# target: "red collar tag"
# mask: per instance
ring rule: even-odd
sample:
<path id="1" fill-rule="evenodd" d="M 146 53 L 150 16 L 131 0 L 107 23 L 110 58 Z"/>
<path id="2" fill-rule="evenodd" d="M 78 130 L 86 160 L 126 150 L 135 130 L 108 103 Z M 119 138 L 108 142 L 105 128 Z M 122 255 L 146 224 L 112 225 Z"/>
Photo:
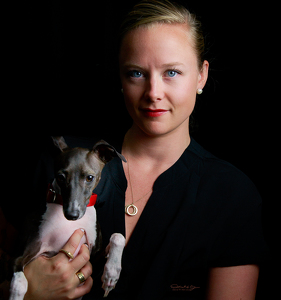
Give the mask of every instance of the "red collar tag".
<path id="1" fill-rule="evenodd" d="M 51 184 L 49 184 L 48 187 L 47 195 L 46 199 L 47 203 L 54 203 L 58 204 L 63 205 L 63 200 L 61 195 L 56 193 L 53 188 Z M 94 206 L 96 203 L 97 198 L 97 194 L 95 194 L 93 193 L 90 198 L 89 201 L 89 205 L 88 203 L 87 207 Z"/>

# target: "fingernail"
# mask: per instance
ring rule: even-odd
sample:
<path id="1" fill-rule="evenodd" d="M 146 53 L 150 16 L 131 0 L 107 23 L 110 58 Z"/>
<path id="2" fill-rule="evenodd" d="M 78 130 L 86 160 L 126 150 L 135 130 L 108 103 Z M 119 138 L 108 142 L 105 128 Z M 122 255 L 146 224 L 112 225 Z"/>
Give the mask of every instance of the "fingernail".
<path id="1" fill-rule="evenodd" d="M 85 230 L 81 228 L 80 229 L 84 234 L 85 232 Z"/>
<path id="2" fill-rule="evenodd" d="M 87 243 L 83 244 L 86 245 L 89 250 L 89 245 Z"/>

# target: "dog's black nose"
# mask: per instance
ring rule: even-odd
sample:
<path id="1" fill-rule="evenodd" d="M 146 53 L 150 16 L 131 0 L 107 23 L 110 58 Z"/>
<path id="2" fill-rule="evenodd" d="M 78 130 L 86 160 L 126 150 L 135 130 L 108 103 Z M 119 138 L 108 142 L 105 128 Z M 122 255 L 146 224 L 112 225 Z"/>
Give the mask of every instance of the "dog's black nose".
<path id="1" fill-rule="evenodd" d="M 76 210 L 69 212 L 65 212 L 64 214 L 66 218 L 66 219 L 71 220 L 77 220 L 79 217 L 79 211 L 77 210 Z"/>

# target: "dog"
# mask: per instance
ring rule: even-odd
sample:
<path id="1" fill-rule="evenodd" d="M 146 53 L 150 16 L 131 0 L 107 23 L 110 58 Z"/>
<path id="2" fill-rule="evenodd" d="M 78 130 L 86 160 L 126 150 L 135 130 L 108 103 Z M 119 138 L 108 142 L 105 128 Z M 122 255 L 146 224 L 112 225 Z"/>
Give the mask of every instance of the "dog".
<path id="1" fill-rule="evenodd" d="M 97 196 L 92 192 L 100 180 L 103 167 L 108 162 L 114 157 L 118 157 L 126 163 L 124 156 L 119 153 L 110 145 L 104 141 L 100 141 L 94 145 L 93 149 L 78 148 L 69 148 L 66 143 L 63 137 L 52 137 L 54 143 L 60 150 L 60 154 L 55 163 L 55 172 L 56 176 L 51 186 L 49 186 L 47 197 L 46 210 L 42 218 L 36 238 L 31 241 L 27 246 L 23 255 L 16 260 L 14 269 L 14 273 L 10 289 L 10 300 L 22 300 L 28 288 L 28 283 L 23 272 L 25 266 L 33 260 L 42 255 L 48 257 L 52 257 L 60 252 L 70 237 L 76 229 L 81 229 L 85 233 L 76 251 L 72 257 L 75 258 L 84 242 L 88 245 L 90 253 L 94 254 L 99 249 L 100 231 L 97 226 L 94 204 Z M 125 238 L 120 233 L 116 233 L 111 236 L 109 244 L 106 249 L 108 257 L 104 268 L 104 272 L 102 276 L 103 285 L 102 286 L 105 292 L 104 296 L 105 298 L 114 287 L 119 278 L 121 270 L 121 260 L 123 251 L 125 244 Z"/>

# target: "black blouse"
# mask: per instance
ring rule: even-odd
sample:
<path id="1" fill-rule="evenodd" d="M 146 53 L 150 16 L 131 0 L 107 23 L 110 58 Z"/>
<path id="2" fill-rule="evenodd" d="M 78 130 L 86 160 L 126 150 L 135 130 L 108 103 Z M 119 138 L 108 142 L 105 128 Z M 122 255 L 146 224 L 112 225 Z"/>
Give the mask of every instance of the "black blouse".
<path id="1" fill-rule="evenodd" d="M 130 240 L 124 250 L 122 261 L 122 272 L 116 287 L 109 295 L 108 299 L 203 299 L 206 289 L 208 269 L 212 267 L 221 267 L 261 263 L 268 251 L 262 235 L 261 218 L 261 199 L 254 185 L 247 176 L 230 164 L 217 158 L 205 150 L 192 139 L 190 144 L 176 163 L 158 177 L 153 186 L 153 192 L 141 215 Z M 127 183 L 124 173 L 121 160 L 116 158 L 109 163 L 104 168 L 101 181 L 95 191 L 99 195 L 96 207 L 99 223 L 101 227 L 104 247 L 108 244 L 111 234 L 117 232 L 122 233 L 125 237 L 125 194 Z M 94 279 L 93 291 L 82 299 L 98 299 L 102 297 L 100 273 Z"/>
<path id="2" fill-rule="evenodd" d="M 121 275 L 115 289 L 109 294 L 108 299 L 204 299 L 209 268 L 212 267 L 262 263 L 268 256 L 267 248 L 263 238 L 261 224 L 261 199 L 254 185 L 247 176 L 230 164 L 217 158 L 205 150 L 192 139 L 190 144 L 176 163 L 158 177 L 154 184 L 152 194 L 123 253 Z M 127 186 L 121 160 L 116 158 L 106 165 L 102 173 L 102 178 L 95 192 L 99 195 L 96 207 L 98 219 L 102 232 L 104 248 L 108 243 L 111 234 L 117 232 L 125 234 L 125 193 Z M 23 210 L 34 208 L 45 211 L 46 185 L 54 179 L 53 162 L 55 147 L 51 146 L 42 155 L 37 166 L 34 179 L 34 197 L 28 197 L 29 205 L 24 205 Z M 104 256 L 98 256 L 92 260 L 94 285 L 90 294 L 84 296 L 83 300 L 102 299 L 101 278 L 105 261 Z M 98 139 L 92 138 L 81 138 L 66 136 L 66 142 L 71 147 L 77 146 L 91 148 Z"/>

